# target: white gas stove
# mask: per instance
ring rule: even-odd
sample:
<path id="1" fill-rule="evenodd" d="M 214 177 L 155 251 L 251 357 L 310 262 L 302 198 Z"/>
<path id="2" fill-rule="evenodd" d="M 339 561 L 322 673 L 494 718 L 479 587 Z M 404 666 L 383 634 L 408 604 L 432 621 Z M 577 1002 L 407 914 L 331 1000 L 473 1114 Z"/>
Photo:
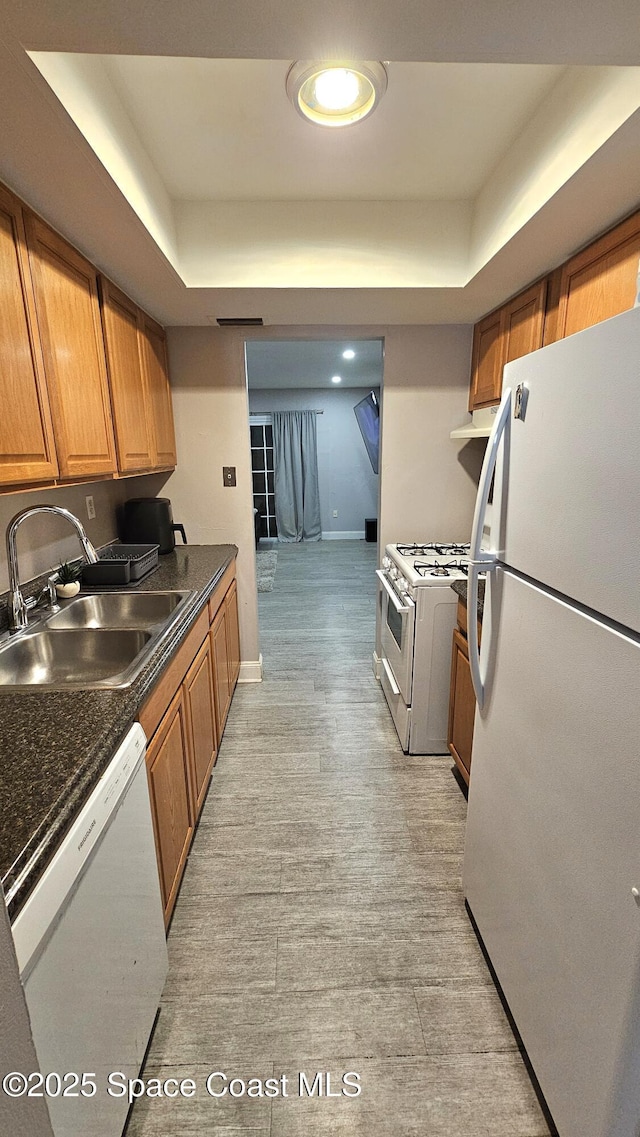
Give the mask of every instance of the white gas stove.
<path id="1" fill-rule="evenodd" d="M 443 754 L 448 752 L 447 735 L 452 635 L 456 620 L 457 597 L 450 586 L 454 581 L 467 579 L 470 544 L 445 542 L 387 544 L 378 575 L 381 625 L 381 682 L 403 749 L 413 754 Z"/>

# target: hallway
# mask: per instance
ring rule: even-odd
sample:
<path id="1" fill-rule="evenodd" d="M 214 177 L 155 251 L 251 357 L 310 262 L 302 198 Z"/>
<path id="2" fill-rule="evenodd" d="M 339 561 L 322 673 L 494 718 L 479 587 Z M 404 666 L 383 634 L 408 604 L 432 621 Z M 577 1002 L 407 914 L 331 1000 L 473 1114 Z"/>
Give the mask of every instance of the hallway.
<path id="1" fill-rule="evenodd" d="M 329 1137 L 548 1137 L 548 1129 L 464 908 L 460 880 L 466 802 L 446 757 L 404 757 L 371 665 L 375 622 L 375 546 L 352 540 L 279 546 L 274 591 L 259 595 L 264 683 L 237 687 L 208 797 L 189 860 L 169 936 L 170 971 L 144 1077 L 194 1078 L 198 1091 L 190 1098 L 139 1101 L 131 1116 L 127 1137 Z M 213 1070 L 244 1079 L 288 1076 L 287 1098 L 210 1097 L 204 1083 Z M 358 1072 L 363 1092 L 357 1097 L 298 1097 L 298 1072 L 312 1080 L 317 1071 L 331 1071 L 334 1093 L 345 1071 Z"/>

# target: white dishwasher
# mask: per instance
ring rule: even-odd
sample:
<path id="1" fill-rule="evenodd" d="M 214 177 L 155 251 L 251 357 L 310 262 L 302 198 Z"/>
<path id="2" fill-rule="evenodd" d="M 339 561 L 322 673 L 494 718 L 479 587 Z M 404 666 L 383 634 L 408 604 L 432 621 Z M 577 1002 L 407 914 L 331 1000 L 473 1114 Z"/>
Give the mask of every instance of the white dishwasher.
<path id="1" fill-rule="evenodd" d="M 128 1101 L 108 1094 L 108 1075 L 117 1070 L 132 1078 L 138 1075 L 156 1014 L 167 971 L 168 961 L 145 764 L 145 735 L 137 722 L 131 729 L 13 924 L 12 930 L 41 1073 L 90 1075 L 83 1086 L 64 1080 L 79 1096 L 46 1096 L 54 1137 L 120 1137 L 127 1116 Z M 55 1077 L 48 1084 L 55 1094 L 57 1085 Z M 91 1079 L 97 1086 L 92 1095 Z"/>

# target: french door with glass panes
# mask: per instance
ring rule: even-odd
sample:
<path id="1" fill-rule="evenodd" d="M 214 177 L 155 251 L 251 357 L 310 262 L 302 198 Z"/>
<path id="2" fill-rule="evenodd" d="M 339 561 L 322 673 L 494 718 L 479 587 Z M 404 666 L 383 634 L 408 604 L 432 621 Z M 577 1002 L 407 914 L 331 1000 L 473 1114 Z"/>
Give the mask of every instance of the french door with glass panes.
<path id="1" fill-rule="evenodd" d="M 266 421 L 266 416 L 261 416 L 260 421 L 251 420 L 250 427 L 253 488 L 253 502 L 260 519 L 258 533 L 260 537 L 277 537 L 277 531 L 275 515 L 273 438 L 273 429 L 270 421 Z"/>

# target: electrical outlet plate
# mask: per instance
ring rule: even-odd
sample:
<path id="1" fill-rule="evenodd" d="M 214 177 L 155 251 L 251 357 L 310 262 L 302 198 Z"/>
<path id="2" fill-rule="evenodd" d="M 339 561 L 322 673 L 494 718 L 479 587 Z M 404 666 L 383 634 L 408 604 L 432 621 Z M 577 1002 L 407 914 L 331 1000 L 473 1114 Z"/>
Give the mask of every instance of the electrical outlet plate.
<path id="1" fill-rule="evenodd" d="M 338 517 L 338 510 L 333 510 L 333 517 L 336 518 Z"/>
<path id="2" fill-rule="evenodd" d="M 223 482 L 224 486 L 229 486 L 233 487 L 236 486 L 236 467 L 232 466 L 225 466 L 223 469 Z"/>
<path id="3" fill-rule="evenodd" d="M 94 499 L 92 495 L 87 495 L 85 499 L 86 503 L 87 516 L 89 520 L 95 519 L 96 514 L 95 511 Z"/>

